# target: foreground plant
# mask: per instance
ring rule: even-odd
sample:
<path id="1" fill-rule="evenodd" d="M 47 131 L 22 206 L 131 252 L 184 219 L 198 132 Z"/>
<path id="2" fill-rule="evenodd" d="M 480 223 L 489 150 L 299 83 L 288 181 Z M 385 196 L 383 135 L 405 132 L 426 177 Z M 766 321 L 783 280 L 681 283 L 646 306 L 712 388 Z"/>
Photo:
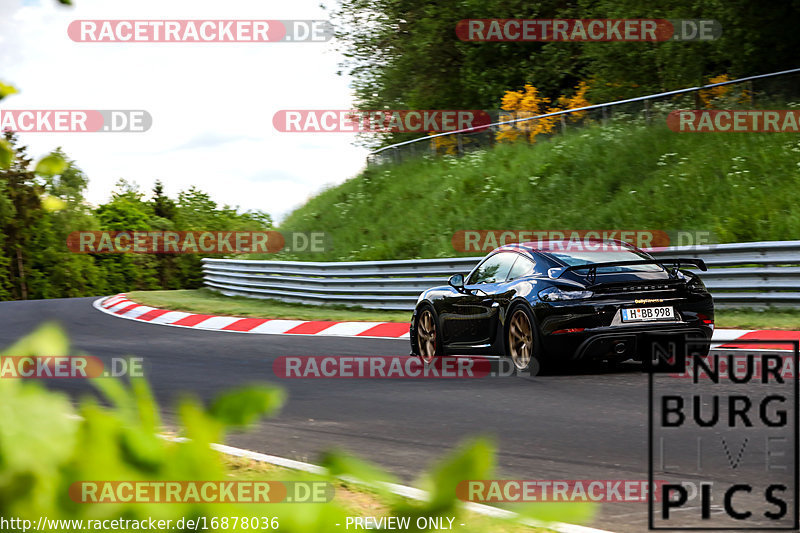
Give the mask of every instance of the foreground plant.
<path id="1" fill-rule="evenodd" d="M 179 440 L 159 437 L 162 426 L 158 407 L 144 379 L 133 379 L 129 386 L 109 377 L 92 379 L 101 399 L 85 396 L 76 408 L 65 394 L 45 389 L 39 383 L 22 379 L 0 379 L 0 516 L 29 521 L 35 525 L 44 520 L 44 529 L 67 531 L 84 529 L 88 521 L 118 520 L 171 520 L 176 529 L 190 529 L 190 519 L 202 529 L 309 531 L 339 531 L 352 511 L 335 499 L 326 503 L 141 503 L 117 501 L 110 503 L 76 503 L 74 484 L 87 481 L 134 482 L 217 481 L 230 479 L 230 469 L 210 444 L 224 441 L 228 431 L 246 429 L 278 411 L 286 399 L 283 390 L 269 385 L 254 384 L 221 394 L 207 405 L 190 396 L 179 401 L 176 412 Z M 389 515 L 411 517 L 410 524 L 416 524 L 416 517 L 454 517 L 464 513 L 455 489 L 460 480 L 491 478 L 494 461 L 494 448 L 487 440 L 477 440 L 461 447 L 422 480 L 431 495 L 426 501 L 413 503 L 394 494 L 387 483 L 394 479 L 379 468 L 336 450 L 323 456 L 327 477 L 291 472 L 291 481 L 322 480 L 338 484 L 342 476 L 376 493 Z M 35 357 L 71 355 L 68 339 L 59 326 L 47 324 L 0 353 L 0 357 Z M 590 506 L 571 505 L 558 507 L 559 520 L 586 518 Z M 550 505 L 538 509 L 547 516 L 554 510 Z M 286 471 L 269 479 L 287 479 Z"/>

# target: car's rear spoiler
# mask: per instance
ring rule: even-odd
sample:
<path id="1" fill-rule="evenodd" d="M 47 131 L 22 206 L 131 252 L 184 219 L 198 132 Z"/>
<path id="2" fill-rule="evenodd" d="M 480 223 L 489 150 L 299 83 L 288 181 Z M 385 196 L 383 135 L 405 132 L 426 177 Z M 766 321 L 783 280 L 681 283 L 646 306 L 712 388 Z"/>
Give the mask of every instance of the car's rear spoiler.
<path id="1" fill-rule="evenodd" d="M 565 273 L 571 271 L 584 270 L 588 270 L 587 277 L 592 280 L 596 278 L 596 272 L 598 268 L 621 266 L 656 264 L 667 270 L 666 265 L 672 265 L 671 275 L 683 265 L 694 265 L 702 271 L 707 271 L 707 267 L 705 263 L 702 259 L 690 258 L 675 258 L 671 259 L 659 260 L 654 259 L 632 260 L 582 264 L 565 267 L 552 268 L 548 270 L 548 276 L 553 279 L 559 278 Z"/>

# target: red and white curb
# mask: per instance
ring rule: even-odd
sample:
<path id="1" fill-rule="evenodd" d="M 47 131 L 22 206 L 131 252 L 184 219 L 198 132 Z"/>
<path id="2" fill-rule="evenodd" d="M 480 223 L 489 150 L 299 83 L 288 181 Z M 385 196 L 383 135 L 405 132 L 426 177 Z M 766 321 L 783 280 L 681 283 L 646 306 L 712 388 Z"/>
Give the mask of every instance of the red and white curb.
<path id="1" fill-rule="evenodd" d="M 776 350 L 785 351 L 794 349 L 793 343 L 764 342 L 762 345 L 756 342 L 735 342 L 738 341 L 800 341 L 800 331 L 774 330 L 751 330 L 729 329 L 715 330 L 712 340 L 716 343 L 711 346 L 715 348 L 728 349 L 767 350 Z"/>
<path id="2" fill-rule="evenodd" d="M 392 338 L 407 339 L 409 335 L 409 324 L 389 322 L 357 322 L 311 321 L 219 316 L 173 311 L 142 305 L 127 299 L 126 293 L 99 299 L 94 302 L 94 307 L 102 312 L 122 318 L 156 324 L 197 329 L 245 333 L 266 334 L 313 335 L 350 337 L 381 338 Z"/>

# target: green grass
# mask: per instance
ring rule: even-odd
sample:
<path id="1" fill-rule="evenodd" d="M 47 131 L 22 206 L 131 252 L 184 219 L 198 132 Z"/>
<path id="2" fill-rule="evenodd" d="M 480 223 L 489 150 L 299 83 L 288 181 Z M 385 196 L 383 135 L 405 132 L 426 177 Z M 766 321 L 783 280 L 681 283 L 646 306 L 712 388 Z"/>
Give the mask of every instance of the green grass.
<path id="1" fill-rule="evenodd" d="M 662 123 L 650 126 L 630 122 L 576 129 L 533 145 L 523 143 L 499 146 L 462 157 L 421 158 L 394 165 L 376 166 L 340 185 L 324 191 L 290 214 L 280 227 L 287 231 L 325 231 L 332 237 L 333 249 L 325 253 L 277 256 L 300 260 L 374 260 L 408 258 L 451 257 L 457 255 L 450 241 L 457 230 L 504 229 L 528 230 L 599 229 L 631 229 L 709 231 L 721 242 L 798 239 L 800 229 L 800 135 L 777 133 L 674 133 Z"/>
<path id="2" fill-rule="evenodd" d="M 724 310 L 717 310 L 715 319 L 717 328 L 758 329 L 785 330 L 800 330 L 800 310 L 792 309 L 774 309 L 762 311 L 743 309 L 729 309 Z"/>
<path id="3" fill-rule="evenodd" d="M 356 308 L 301 305 L 269 300 L 250 299 L 241 297 L 228 297 L 206 289 L 194 290 L 154 291 L 137 291 L 128 293 L 128 297 L 135 302 L 154 307 L 205 314 L 250 317 L 307 320 L 366 321 L 406 322 L 410 320 L 410 311 L 391 311 Z M 788 309 L 774 309 L 766 311 L 721 309 L 716 313 L 716 327 L 724 328 L 800 330 L 800 310 Z"/>
<path id="4" fill-rule="evenodd" d="M 406 311 L 371 310 L 341 306 L 318 306 L 286 303 L 273 300 L 252 299 L 243 297 L 228 297 L 207 289 L 189 290 L 136 291 L 128 293 L 128 298 L 135 302 L 154 307 L 203 314 L 281 319 L 346 321 L 373 321 L 406 322 L 410 321 L 411 313 Z"/>

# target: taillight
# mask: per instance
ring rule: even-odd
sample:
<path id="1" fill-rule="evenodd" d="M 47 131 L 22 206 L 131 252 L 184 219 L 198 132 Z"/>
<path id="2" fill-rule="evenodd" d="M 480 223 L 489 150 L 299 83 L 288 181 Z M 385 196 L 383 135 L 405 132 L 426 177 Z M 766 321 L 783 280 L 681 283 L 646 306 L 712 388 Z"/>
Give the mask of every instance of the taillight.
<path id="1" fill-rule="evenodd" d="M 698 313 L 698 318 L 703 324 L 711 327 L 712 329 L 714 326 L 714 320 L 707 315 L 706 315 L 702 313 Z"/>
<path id="2" fill-rule="evenodd" d="M 585 328 L 569 328 L 567 329 L 562 329 L 553 331 L 552 334 L 557 334 L 574 333 L 581 332 L 585 330 Z"/>

